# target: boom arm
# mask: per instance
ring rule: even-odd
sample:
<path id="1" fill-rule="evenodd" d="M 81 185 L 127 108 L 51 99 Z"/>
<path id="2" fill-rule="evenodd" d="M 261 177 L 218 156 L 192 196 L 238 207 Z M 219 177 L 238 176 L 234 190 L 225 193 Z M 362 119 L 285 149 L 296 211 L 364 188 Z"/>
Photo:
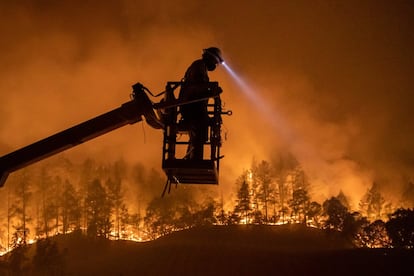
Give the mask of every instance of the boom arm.
<path id="1" fill-rule="evenodd" d="M 163 129 L 163 124 L 158 119 L 153 110 L 152 103 L 144 91 L 145 87 L 138 83 L 133 86 L 133 99 L 121 105 L 120 107 L 75 126 L 8 154 L 0 158 L 0 187 L 2 187 L 7 179 L 8 175 L 12 172 L 53 155 L 92 139 L 128 124 L 132 124 L 142 121 L 142 116 L 144 116 L 148 124 L 157 129 Z"/>

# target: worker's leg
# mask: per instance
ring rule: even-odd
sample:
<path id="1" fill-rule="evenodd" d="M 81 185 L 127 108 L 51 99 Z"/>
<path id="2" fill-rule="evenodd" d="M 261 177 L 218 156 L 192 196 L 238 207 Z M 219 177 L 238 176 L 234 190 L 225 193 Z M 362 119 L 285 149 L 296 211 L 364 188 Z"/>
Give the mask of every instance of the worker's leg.
<path id="1" fill-rule="evenodd" d="M 189 133 L 190 138 L 189 145 L 187 152 L 188 158 L 191 159 L 202 160 L 203 158 L 203 153 L 204 145 L 207 140 L 208 136 L 208 126 L 203 122 L 196 122 L 198 123 L 191 124 L 190 128 Z"/>

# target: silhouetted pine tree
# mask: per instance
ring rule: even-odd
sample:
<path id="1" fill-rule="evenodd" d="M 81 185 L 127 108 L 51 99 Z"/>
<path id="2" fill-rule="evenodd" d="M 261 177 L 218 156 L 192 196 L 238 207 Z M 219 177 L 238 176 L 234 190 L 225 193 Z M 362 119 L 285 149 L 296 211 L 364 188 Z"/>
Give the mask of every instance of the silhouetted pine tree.
<path id="1" fill-rule="evenodd" d="M 111 202 L 113 209 L 113 213 L 115 217 L 115 232 L 116 238 L 120 238 L 121 225 L 121 221 L 120 214 L 124 199 L 122 187 L 122 181 L 125 177 L 127 171 L 125 162 L 122 160 L 117 160 L 110 168 L 110 172 L 108 180 L 106 181 L 106 185 L 108 193 L 108 196 Z"/>
<path id="2" fill-rule="evenodd" d="M 343 230 L 345 220 L 349 213 L 347 208 L 342 204 L 340 200 L 335 197 L 331 197 L 331 198 L 325 201 L 322 206 L 323 206 L 323 212 L 326 217 L 323 227 L 325 229 L 341 231 Z"/>
<path id="3" fill-rule="evenodd" d="M 48 173 L 47 167 L 43 165 L 40 169 L 40 174 L 38 178 L 37 176 L 35 181 L 37 192 L 35 193 L 40 212 L 40 220 L 38 221 L 37 234 L 39 236 L 45 235 L 47 238 L 49 235 L 49 233 L 53 227 L 53 220 L 58 216 L 58 211 L 56 206 L 58 194 L 57 196 L 56 191 L 54 184 L 51 177 Z"/>
<path id="4" fill-rule="evenodd" d="M 14 226 L 15 231 L 13 235 L 12 246 L 14 249 L 20 245 L 26 245 L 28 237 L 29 230 L 28 225 L 31 219 L 28 214 L 28 210 L 29 200 L 32 197 L 30 179 L 29 174 L 27 169 L 23 169 L 23 170 L 17 173 L 16 182 L 12 184 L 15 187 L 13 193 L 12 200 L 13 202 L 10 207 L 10 214 L 14 223 L 13 228 Z"/>
<path id="5" fill-rule="evenodd" d="M 392 247 L 412 249 L 414 248 L 414 209 L 406 209 L 400 208 L 393 213 L 389 215 L 389 219 L 386 223 L 386 227 L 388 235 L 391 239 Z"/>
<path id="6" fill-rule="evenodd" d="M 63 190 L 61 198 L 61 206 L 62 228 L 64 234 L 71 230 L 80 229 L 81 223 L 81 209 L 80 198 L 71 182 L 68 179 L 63 186 Z"/>
<path id="7" fill-rule="evenodd" d="M 243 176 L 238 180 L 241 181 L 240 187 L 237 193 L 236 205 L 234 209 L 234 213 L 238 215 L 240 218 L 245 220 L 245 223 L 249 223 L 250 213 L 252 209 L 251 207 L 250 190 L 248 182 L 245 180 L 245 176 Z"/>
<path id="8" fill-rule="evenodd" d="M 299 164 L 295 157 L 289 152 L 282 153 L 278 153 L 276 157 L 272 159 L 272 166 L 274 170 L 275 176 L 276 185 L 275 196 L 275 201 L 278 205 L 277 209 L 279 213 L 279 220 L 280 218 L 284 224 L 285 220 L 285 217 L 289 210 L 288 206 L 288 202 L 291 198 L 292 194 L 292 181 L 293 177 L 292 176 L 295 169 Z"/>
<path id="9" fill-rule="evenodd" d="M 253 182 L 256 183 L 256 189 L 255 194 L 258 200 L 256 201 L 259 203 L 261 208 L 257 209 L 262 211 L 264 214 L 264 221 L 267 223 L 269 220 L 269 210 L 272 204 L 275 205 L 275 188 L 273 179 L 274 175 L 273 171 L 269 163 L 264 160 L 252 168 L 252 174 Z"/>
<path id="10" fill-rule="evenodd" d="M 291 217 L 297 216 L 298 220 L 304 222 L 302 223 L 306 224 L 306 215 L 310 202 L 310 198 L 308 194 L 307 190 L 300 188 L 298 189 L 293 191 L 293 195 L 291 200 L 289 202 L 289 206 L 291 209 L 294 216 Z"/>
<path id="11" fill-rule="evenodd" d="M 111 207 L 110 201 L 106 192 L 99 179 L 96 179 L 88 185 L 88 189 L 87 196 L 85 200 L 85 204 L 88 224 L 87 225 L 87 232 L 88 236 L 97 237 L 103 237 L 108 238 L 112 227 L 111 216 Z"/>
<path id="12" fill-rule="evenodd" d="M 383 213 L 386 202 L 380 191 L 379 184 L 378 186 L 377 182 L 373 182 L 372 186 L 370 187 L 361 200 L 359 206 L 362 213 L 366 214 L 366 215 L 370 221 L 372 221 L 383 218 L 382 217 Z"/>
<path id="13" fill-rule="evenodd" d="M 313 225 L 317 226 L 315 227 L 320 227 L 320 217 L 322 214 L 322 205 L 315 201 L 312 201 L 309 205 L 306 211 L 306 216 L 313 221 Z"/>

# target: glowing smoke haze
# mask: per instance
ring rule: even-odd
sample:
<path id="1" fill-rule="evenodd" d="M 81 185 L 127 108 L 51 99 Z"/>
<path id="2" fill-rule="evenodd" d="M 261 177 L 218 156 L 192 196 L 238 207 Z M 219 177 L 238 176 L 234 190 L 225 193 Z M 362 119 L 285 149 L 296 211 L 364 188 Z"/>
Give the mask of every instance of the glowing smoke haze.
<path id="1" fill-rule="evenodd" d="M 337 185 L 330 185 L 330 180 L 335 179 L 340 188 L 349 194 L 353 194 L 356 198 L 360 198 L 365 191 L 365 187 L 369 187 L 371 179 L 368 174 L 360 172 L 360 168 L 351 160 L 345 160 L 327 161 L 323 158 L 330 158 L 330 156 L 322 156 L 326 152 L 321 146 L 307 142 L 305 138 L 300 139 L 301 135 L 293 133 L 295 128 L 293 124 L 289 125 L 286 119 L 279 114 L 276 108 L 263 98 L 259 92 L 255 90 L 224 61 L 223 66 L 233 79 L 239 89 L 243 94 L 251 105 L 249 110 L 249 114 L 259 114 L 258 123 L 269 129 L 269 133 L 275 133 L 278 137 L 282 147 L 282 152 L 288 150 L 292 151 L 304 167 L 311 178 L 311 182 L 316 193 L 312 195 L 320 200 L 322 200 L 332 194 L 337 193 Z M 272 149 L 273 145 L 268 141 L 264 142 L 263 138 L 256 138 L 258 142 L 263 141 L 265 147 Z M 357 201 L 353 197 L 350 203 L 357 207 Z M 316 173 L 319 170 L 325 171 L 323 175 Z M 336 154 L 329 149 L 330 155 Z M 331 191 L 330 187 L 335 187 Z"/>
<path id="2" fill-rule="evenodd" d="M 224 118 L 224 128 L 228 135 L 222 150 L 225 158 L 221 164 L 221 183 L 219 189 L 230 195 L 235 179 L 250 166 L 253 158 L 274 160 L 280 152 L 290 152 L 299 160 L 312 182 L 316 199 L 323 200 L 343 190 L 357 201 L 373 181 L 378 181 L 385 190 L 399 193 L 406 182 L 413 179 L 414 155 L 413 111 L 412 107 L 414 86 L 412 78 L 414 39 L 412 35 L 414 9 L 411 1 L 354 1 L 341 3 L 321 1 L 288 3 L 279 1 L 240 2 L 236 5 L 231 1 L 161 1 L 156 5 L 151 1 L 3 1 L 0 5 L 1 56 L 0 81 L 0 155 L 6 153 L 108 111 L 129 100 L 131 85 L 138 81 L 155 92 L 162 91 L 167 81 L 180 80 L 190 63 L 201 56 L 201 50 L 210 46 L 221 47 L 226 61 L 239 76 L 238 83 L 221 67 L 210 74 L 210 79 L 220 83 L 226 108 L 233 110 L 233 116 Z M 74 159 L 82 159 L 88 156 L 105 160 L 123 157 L 129 162 L 142 162 L 151 167 L 160 169 L 162 133 L 142 124 L 135 124 L 115 131 L 64 153 Z"/>

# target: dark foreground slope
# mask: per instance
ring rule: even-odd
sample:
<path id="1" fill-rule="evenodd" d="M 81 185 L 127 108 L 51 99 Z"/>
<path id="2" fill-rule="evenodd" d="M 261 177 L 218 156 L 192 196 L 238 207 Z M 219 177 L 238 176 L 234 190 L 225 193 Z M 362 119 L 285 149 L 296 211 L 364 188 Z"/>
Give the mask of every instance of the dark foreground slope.
<path id="1" fill-rule="evenodd" d="M 78 235 L 61 236 L 58 240 L 60 251 L 64 252 L 65 268 L 65 275 L 247 275 L 413 275 L 414 255 L 410 251 L 352 249 L 349 244 L 337 237 L 327 236 L 323 231 L 298 225 L 283 226 L 218 226 L 202 228 L 198 228 L 177 232 L 152 242 L 142 243 L 123 241 L 94 241 Z"/>

